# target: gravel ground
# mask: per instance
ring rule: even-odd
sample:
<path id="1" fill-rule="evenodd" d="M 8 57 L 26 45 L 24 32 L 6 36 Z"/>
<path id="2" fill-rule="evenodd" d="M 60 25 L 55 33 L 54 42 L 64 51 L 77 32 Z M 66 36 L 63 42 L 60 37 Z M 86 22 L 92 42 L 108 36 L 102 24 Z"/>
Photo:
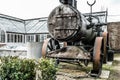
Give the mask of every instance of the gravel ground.
<path id="1" fill-rule="evenodd" d="M 113 62 L 110 66 L 110 64 L 105 65 L 104 63 L 103 68 L 103 69 L 108 71 L 111 73 L 107 76 L 110 78 L 93 78 L 89 76 L 89 73 L 92 68 L 92 67 L 91 63 L 90 65 L 87 66 L 89 67 L 74 65 L 65 63 L 61 63 L 59 66 L 59 70 L 57 74 L 57 79 L 55 80 L 120 80 L 119 77 L 120 79 L 120 54 L 118 54 L 116 55 L 115 53 L 115 57 Z"/>
<path id="2" fill-rule="evenodd" d="M 112 69 L 110 75 L 110 77 L 106 80 L 120 80 L 120 54 L 115 54 L 115 57 L 113 62 Z"/>

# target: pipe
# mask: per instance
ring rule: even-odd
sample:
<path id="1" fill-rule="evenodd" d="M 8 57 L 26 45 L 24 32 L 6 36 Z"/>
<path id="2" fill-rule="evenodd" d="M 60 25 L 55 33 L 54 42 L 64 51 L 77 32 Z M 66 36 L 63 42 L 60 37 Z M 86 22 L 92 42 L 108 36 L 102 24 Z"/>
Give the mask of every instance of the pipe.
<path id="1" fill-rule="evenodd" d="M 77 1 L 75 0 L 58 0 L 63 4 L 67 4 L 72 6 L 76 8 L 77 8 Z"/>

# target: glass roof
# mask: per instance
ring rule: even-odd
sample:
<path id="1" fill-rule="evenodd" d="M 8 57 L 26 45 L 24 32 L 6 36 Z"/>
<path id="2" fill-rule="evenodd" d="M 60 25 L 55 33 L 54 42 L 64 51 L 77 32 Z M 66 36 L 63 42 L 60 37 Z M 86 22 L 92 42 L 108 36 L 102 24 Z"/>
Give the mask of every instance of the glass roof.
<path id="1" fill-rule="evenodd" d="M 39 18 L 29 19 L 25 20 L 10 16 L 2 14 L 0 14 L 0 29 L 4 30 L 5 31 L 10 32 L 25 33 L 46 33 L 47 32 L 48 34 L 47 22 L 47 18 Z M 107 17 L 107 12 L 105 11 L 101 12 L 98 12 L 92 13 L 93 16 L 97 16 L 99 19 L 101 23 L 106 23 L 107 18 L 106 15 Z M 90 14 L 88 13 L 82 15 L 86 16 L 84 17 L 89 17 Z"/>
<path id="2" fill-rule="evenodd" d="M 9 32 L 25 33 L 44 33 L 48 32 L 47 25 L 47 18 L 41 18 L 29 19 L 25 20 L 13 17 L 6 15 L 0 14 L 0 27 L 1 29 L 6 31 Z"/>
<path id="3" fill-rule="evenodd" d="M 41 33 L 48 32 L 47 25 L 47 18 L 38 18 L 40 19 L 36 19 L 26 20 L 25 23 L 26 33 Z"/>

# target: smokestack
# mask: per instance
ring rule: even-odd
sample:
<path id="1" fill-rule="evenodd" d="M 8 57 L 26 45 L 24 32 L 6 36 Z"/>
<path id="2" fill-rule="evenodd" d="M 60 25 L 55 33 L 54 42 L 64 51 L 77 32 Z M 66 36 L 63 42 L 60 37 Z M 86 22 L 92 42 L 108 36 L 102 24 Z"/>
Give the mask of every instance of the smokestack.
<path id="1" fill-rule="evenodd" d="M 67 4 L 72 6 L 76 8 L 77 8 L 77 1 L 75 0 L 58 0 L 63 4 Z"/>

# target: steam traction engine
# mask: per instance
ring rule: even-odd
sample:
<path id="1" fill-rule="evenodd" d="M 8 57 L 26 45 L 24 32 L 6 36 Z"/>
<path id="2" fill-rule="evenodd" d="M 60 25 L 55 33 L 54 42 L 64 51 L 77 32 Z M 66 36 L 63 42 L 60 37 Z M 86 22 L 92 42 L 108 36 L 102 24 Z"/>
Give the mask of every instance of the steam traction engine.
<path id="1" fill-rule="evenodd" d="M 108 60 L 109 46 L 107 32 L 106 32 L 100 28 L 102 28 L 102 26 L 106 25 L 105 21 L 104 23 L 101 22 L 99 17 L 97 16 L 106 16 L 107 13 L 106 12 L 102 12 L 92 13 L 92 7 L 95 3 L 96 1 L 92 4 L 90 4 L 87 2 L 90 6 L 91 8 L 91 13 L 87 14 L 82 14 L 77 10 L 76 5 L 76 0 L 61 0 L 59 1 L 63 4 L 54 9 L 50 14 L 48 18 L 48 28 L 49 32 L 52 37 L 52 38 L 45 40 L 43 45 L 42 52 L 43 57 L 55 58 L 58 63 L 61 61 L 68 62 L 75 62 L 80 63 L 78 62 L 83 61 L 86 67 L 89 61 L 93 62 L 93 68 L 91 71 L 91 76 L 95 76 L 96 77 L 100 75 L 101 73 L 102 68 L 102 64 L 107 62 Z M 63 45 L 61 47 L 61 43 L 62 41 Z"/>

